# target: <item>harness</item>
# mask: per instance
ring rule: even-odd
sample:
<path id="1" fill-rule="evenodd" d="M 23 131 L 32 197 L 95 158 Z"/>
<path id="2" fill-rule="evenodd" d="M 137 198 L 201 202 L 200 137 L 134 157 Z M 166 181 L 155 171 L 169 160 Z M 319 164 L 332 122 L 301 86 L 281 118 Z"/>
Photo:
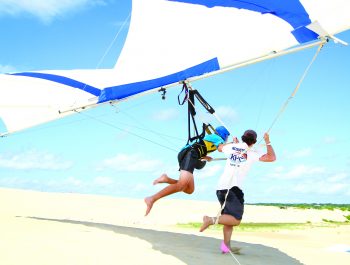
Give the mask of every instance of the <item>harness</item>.
<path id="1" fill-rule="evenodd" d="M 199 157 L 201 158 L 207 155 L 207 154 L 216 150 L 216 146 L 208 141 L 203 140 L 206 133 L 209 134 L 215 133 L 215 129 L 209 124 L 203 122 L 202 127 L 202 131 L 199 135 L 195 118 L 196 113 L 195 108 L 195 100 L 196 98 L 209 113 L 213 114 L 215 111 L 206 100 L 202 97 L 198 91 L 193 89 L 190 89 L 184 81 L 182 89 L 178 97 L 178 101 L 179 105 L 183 105 L 187 100 L 188 106 L 188 138 L 187 143 L 189 149 L 193 149 L 197 152 Z M 180 94 L 185 93 L 184 97 L 182 101 L 180 99 Z M 194 129 L 195 135 L 192 136 L 191 131 L 191 126 Z"/>

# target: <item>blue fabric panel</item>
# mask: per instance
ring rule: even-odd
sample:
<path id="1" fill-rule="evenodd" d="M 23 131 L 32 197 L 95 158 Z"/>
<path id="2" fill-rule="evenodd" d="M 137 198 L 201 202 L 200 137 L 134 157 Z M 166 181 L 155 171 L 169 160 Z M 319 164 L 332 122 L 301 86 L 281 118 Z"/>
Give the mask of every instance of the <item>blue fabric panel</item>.
<path id="1" fill-rule="evenodd" d="M 318 38 L 318 34 L 317 34 L 311 30 L 305 27 L 301 27 L 296 29 L 295 30 L 291 32 L 299 43 L 305 43 L 314 40 Z"/>
<path id="2" fill-rule="evenodd" d="M 170 84 L 185 80 L 191 77 L 201 75 L 212 71 L 219 70 L 219 64 L 217 58 L 215 58 L 200 64 L 176 73 L 162 77 L 150 80 L 139 82 L 122 85 L 118 86 L 110 87 L 103 89 L 99 98 L 99 103 L 105 102 L 107 101 L 126 98 L 133 95 L 149 90 L 160 87 Z"/>
<path id="3" fill-rule="evenodd" d="M 263 13 L 261 14 L 269 13 L 278 17 L 286 21 L 296 30 L 299 28 L 309 25 L 311 21 L 308 14 L 303 6 L 299 0 L 287 0 L 289 1 L 281 0 L 247 0 L 243 1 L 235 0 L 215 0 L 217 1 L 209 0 L 166 0 L 168 1 L 181 2 L 185 3 L 202 5 L 211 8 L 216 6 L 227 7 L 231 7 L 240 9 L 244 9 L 248 10 Z M 301 43 L 312 40 L 314 40 L 318 37 L 315 33 L 310 30 L 301 30 L 294 34 L 297 40 Z"/>
<path id="4" fill-rule="evenodd" d="M 29 72 L 24 72 L 20 73 L 15 73 L 11 75 L 25 76 L 42 79 L 58 83 L 72 87 L 80 89 L 89 93 L 95 96 L 99 96 L 101 92 L 101 90 L 92 86 L 86 84 L 67 77 L 56 75 L 43 73 Z"/>

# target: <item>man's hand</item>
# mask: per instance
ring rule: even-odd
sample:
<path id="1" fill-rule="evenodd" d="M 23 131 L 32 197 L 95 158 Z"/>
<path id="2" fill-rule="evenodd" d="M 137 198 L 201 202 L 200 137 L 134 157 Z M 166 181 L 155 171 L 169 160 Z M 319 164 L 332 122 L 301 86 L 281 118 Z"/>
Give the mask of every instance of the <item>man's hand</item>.
<path id="1" fill-rule="evenodd" d="M 264 139 L 266 144 L 270 144 L 269 134 L 267 133 L 264 134 Z"/>
<path id="2" fill-rule="evenodd" d="M 276 156 L 273 148 L 272 148 L 268 133 L 266 133 L 264 134 L 264 138 L 266 145 L 267 153 L 262 156 L 261 156 L 259 160 L 263 162 L 272 162 L 276 160 Z"/>
<path id="3" fill-rule="evenodd" d="M 212 157 L 209 156 L 205 156 L 201 158 L 201 160 L 205 160 L 209 162 L 212 160 Z"/>

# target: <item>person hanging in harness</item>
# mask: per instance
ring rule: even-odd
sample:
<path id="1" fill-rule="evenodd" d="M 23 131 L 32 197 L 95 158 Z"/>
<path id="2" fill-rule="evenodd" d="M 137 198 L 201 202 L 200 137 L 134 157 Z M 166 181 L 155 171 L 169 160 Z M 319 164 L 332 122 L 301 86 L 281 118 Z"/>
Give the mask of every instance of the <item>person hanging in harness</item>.
<path id="1" fill-rule="evenodd" d="M 188 194 L 192 194 L 195 188 L 193 175 L 194 169 L 202 169 L 205 165 L 206 161 L 210 161 L 212 158 L 207 154 L 215 151 L 226 142 L 230 133 L 223 125 L 216 128 L 214 133 L 208 134 L 194 142 L 188 144 L 179 151 L 178 156 L 178 161 L 180 169 L 180 175 L 178 180 L 171 178 L 165 173 L 158 178 L 154 180 L 153 185 L 164 183 L 170 184 L 169 185 L 155 194 L 144 199 L 147 206 L 145 217 L 149 214 L 155 202 L 164 197 L 179 192 L 183 192 Z"/>

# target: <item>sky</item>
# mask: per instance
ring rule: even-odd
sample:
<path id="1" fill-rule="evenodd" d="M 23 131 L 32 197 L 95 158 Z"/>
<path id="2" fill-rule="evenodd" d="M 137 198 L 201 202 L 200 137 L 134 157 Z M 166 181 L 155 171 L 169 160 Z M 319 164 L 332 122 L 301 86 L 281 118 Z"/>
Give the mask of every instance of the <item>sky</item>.
<path id="1" fill-rule="evenodd" d="M 142 198 L 158 191 L 165 186 L 152 184 L 153 180 L 166 171 L 170 177 L 178 178 L 177 151 L 187 142 L 187 110 L 185 106 L 179 106 L 176 99 L 182 87 L 168 89 L 165 101 L 158 92 L 112 106 L 104 106 L 26 130 L 0 139 L 0 187 L 26 189 L 53 192 L 86 193 L 121 197 Z M 350 48 L 330 41 L 322 50 L 296 94 L 270 131 L 270 138 L 277 156 L 276 163 L 256 163 L 243 183 L 246 203 L 276 202 L 281 203 L 350 203 L 350 105 L 348 101 L 350 94 L 350 76 L 349 72 Z M 81 69 L 112 68 L 123 46 L 128 30 L 128 18 L 131 8 L 131 2 L 126 0 L 71 0 L 24 1 L 0 0 L 0 73 L 54 69 Z M 259 140 L 273 123 L 282 106 L 295 88 L 316 50 L 314 48 L 267 61 L 198 81 L 192 84 L 212 106 L 233 135 L 240 137 L 246 128 L 257 130 Z M 224 166 L 224 161 L 212 161 L 202 170 L 195 172 L 196 191 L 191 195 L 175 194 L 168 198 L 215 201 L 216 184 Z M 199 108 L 198 115 L 215 126 L 220 124 Z M 336 35 L 344 41 L 350 43 L 350 31 Z M 264 151 L 266 147 L 258 145 L 257 149 Z M 4 126 L 0 121 L 0 132 L 4 131 Z M 223 157 L 218 153 L 212 156 L 218 158 Z"/>

